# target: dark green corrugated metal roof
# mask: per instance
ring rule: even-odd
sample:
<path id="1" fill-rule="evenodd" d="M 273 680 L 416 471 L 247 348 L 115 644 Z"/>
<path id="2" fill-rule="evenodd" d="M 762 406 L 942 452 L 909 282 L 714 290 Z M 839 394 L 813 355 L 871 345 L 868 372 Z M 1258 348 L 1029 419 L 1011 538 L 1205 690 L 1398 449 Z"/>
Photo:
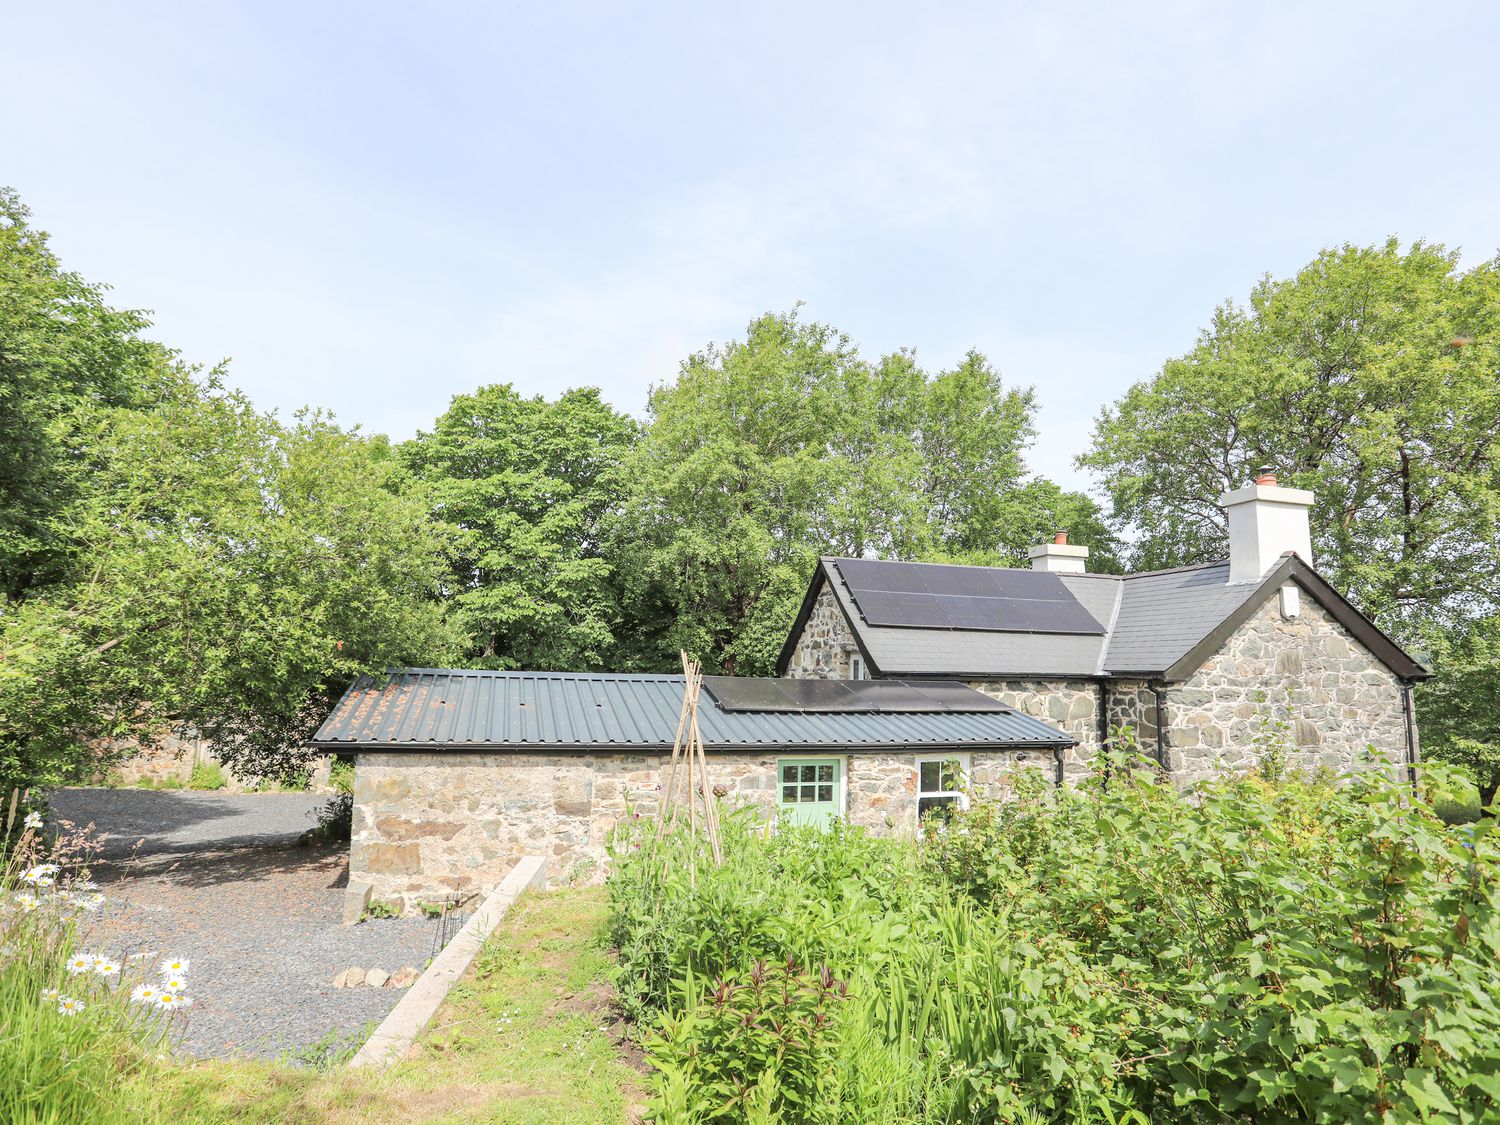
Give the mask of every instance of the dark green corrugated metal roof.
<path id="1" fill-rule="evenodd" d="M 330 749 L 622 748 L 655 749 L 672 745 L 684 691 L 682 675 L 619 675 L 410 669 L 393 671 L 380 678 L 364 678 L 351 687 L 313 738 L 313 744 Z M 875 747 L 924 749 L 945 748 L 1067 747 L 1075 742 L 1068 735 L 1012 709 L 994 710 L 994 702 L 976 692 L 976 711 L 963 711 L 961 698 L 950 711 L 915 713 L 896 711 L 844 712 L 724 711 L 705 693 L 700 697 L 699 726 L 706 746 L 713 749 Z"/>

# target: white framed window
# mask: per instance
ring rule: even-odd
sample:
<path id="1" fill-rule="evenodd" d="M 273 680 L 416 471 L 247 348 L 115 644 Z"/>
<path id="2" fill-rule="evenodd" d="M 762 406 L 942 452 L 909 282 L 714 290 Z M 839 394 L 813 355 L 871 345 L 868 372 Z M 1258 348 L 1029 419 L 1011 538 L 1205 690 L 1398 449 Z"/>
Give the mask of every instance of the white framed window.
<path id="1" fill-rule="evenodd" d="M 867 678 L 865 666 L 861 656 L 857 653 L 850 656 L 850 680 L 863 680 Z"/>
<path id="2" fill-rule="evenodd" d="M 917 773 L 917 823 L 919 829 L 930 816 L 945 817 L 950 810 L 968 808 L 968 798 L 965 789 L 969 775 L 970 761 L 968 754 L 935 754 L 917 756 L 915 766 Z"/>

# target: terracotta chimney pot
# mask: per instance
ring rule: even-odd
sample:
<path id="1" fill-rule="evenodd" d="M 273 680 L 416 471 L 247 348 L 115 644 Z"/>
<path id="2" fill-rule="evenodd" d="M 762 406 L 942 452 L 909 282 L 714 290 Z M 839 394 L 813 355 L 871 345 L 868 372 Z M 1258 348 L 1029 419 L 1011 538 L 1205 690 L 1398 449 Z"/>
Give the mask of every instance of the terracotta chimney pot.
<path id="1" fill-rule="evenodd" d="M 1065 531 L 1060 531 L 1055 534 L 1054 543 L 1060 545 L 1066 545 L 1068 542 L 1068 533 Z"/>
<path id="2" fill-rule="evenodd" d="M 1278 482 L 1275 470 L 1273 466 L 1262 466 L 1257 470 L 1257 474 L 1254 479 L 1254 483 L 1258 485 L 1265 485 L 1276 486 Z"/>

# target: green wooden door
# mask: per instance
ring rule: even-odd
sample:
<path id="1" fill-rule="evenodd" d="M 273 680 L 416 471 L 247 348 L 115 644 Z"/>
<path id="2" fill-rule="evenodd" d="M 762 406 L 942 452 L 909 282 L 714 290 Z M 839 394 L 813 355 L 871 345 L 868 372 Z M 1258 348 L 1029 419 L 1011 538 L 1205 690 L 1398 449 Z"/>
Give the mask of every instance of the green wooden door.
<path id="1" fill-rule="evenodd" d="M 779 785 L 778 811 L 780 823 L 825 827 L 835 816 L 842 815 L 842 762 L 838 759 L 798 759 L 778 761 Z"/>

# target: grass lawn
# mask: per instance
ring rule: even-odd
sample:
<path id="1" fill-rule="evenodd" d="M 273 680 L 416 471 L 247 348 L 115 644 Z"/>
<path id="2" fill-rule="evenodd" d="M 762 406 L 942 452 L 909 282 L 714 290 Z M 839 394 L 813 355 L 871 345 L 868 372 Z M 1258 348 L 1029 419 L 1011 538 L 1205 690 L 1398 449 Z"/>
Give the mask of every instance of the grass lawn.
<path id="1" fill-rule="evenodd" d="M 645 1098 L 630 1048 L 611 1010 L 610 957 L 602 942 L 607 909 L 601 888 L 557 890 L 524 897 L 491 937 L 467 976 L 455 987 L 410 1056 L 387 1072 L 347 1071 L 340 1058 L 326 1071 L 248 1062 L 206 1062 L 171 1067 L 141 1075 L 124 1090 L 135 1120 L 169 1122 L 482 1122 L 509 1125 L 621 1125 L 638 1120 Z"/>

